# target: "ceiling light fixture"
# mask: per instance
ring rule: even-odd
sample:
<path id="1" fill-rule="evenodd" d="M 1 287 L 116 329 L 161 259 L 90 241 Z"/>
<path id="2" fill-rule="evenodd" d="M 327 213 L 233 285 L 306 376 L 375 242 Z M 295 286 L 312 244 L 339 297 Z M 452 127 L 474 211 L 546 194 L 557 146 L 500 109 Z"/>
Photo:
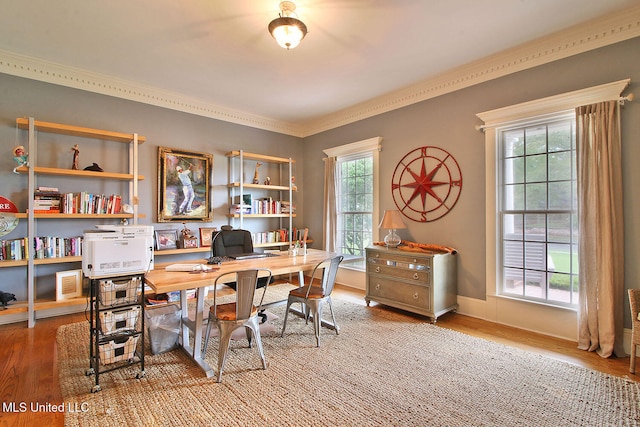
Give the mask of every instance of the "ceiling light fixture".
<path id="1" fill-rule="evenodd" d="M 307 27 L 302 21 L 297 18 L 297 14 L 295 12 L 296 7 L 294 3 L 290 1 L 282 1 L 280 4 L 280 16 L 272 21 L 270 23 L 268 27 L 270 33 L 280 46 L 288 50 L 295 48 L 306 35 L 307 33 Z"/>

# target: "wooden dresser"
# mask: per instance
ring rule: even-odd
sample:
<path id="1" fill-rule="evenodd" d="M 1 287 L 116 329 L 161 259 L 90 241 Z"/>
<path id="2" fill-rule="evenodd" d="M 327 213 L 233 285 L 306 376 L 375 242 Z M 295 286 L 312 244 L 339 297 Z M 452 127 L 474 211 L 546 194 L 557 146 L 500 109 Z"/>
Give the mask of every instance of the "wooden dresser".
<path id="1" fill-rule="evenodd" d="M 457 309 L 457 278 L 456 255 L 448 254 L 422 253 L 409 252 L 379 246 L 366 248 L 366 261 L 367 278 L 365 298 L 367 305 L 372 301 L 430 317 L 435 324 L 438 317 L 447 312 Z"/>

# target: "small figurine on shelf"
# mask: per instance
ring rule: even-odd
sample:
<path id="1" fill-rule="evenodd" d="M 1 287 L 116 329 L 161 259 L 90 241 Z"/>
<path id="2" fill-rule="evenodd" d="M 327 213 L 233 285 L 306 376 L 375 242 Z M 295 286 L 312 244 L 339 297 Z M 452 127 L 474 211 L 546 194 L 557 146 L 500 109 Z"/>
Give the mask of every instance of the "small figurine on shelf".
<path id="1" fill-rule="evenodd" d="M 93 162 L 94 163 L 90 166 L 85 167 L 84 170 L 88 171 L 103 172 L 103 170 L 97 163 Z"/>
<path id="2" fill-rule="evenodd" d="M 181 231 L 182 237 L 182 247 L 185 248 L 194 248 L 198 247 L 198 242 L 196 237 L 192 235 L 191 230 L 187 227 L 185 222 L 183 222 L 183 230 Z"/>
<path id="3" fill-rule="evenodd" d="M 271 181 L 270 177 L 266 177 L 265 182 L 264 180 L 264 185 L 271 185 Z"/>
<path id="4" fill-rule="evenodd" d="M 191 231 L 186 225 L 186 222 L 182 222 L 183 226 L 183 228 L 181 232 L 184 239 L 192 236 Z"/>
<path id="5" fill-rule="evenodd" d="M 13 157 L 17 165 L 13 170 L 14 173 L 18 173 L 16 169 L 23 166 L 28 166 L 28 155 L 24 150 L 24 146 L 20 145 L 13 148 Z"/>
<path id="6" fill-rule="evenodd" d="M 291 178 L 291 186 L 293 190 L 297 190 L 297 187 L 295 183 L 295 176 L 292 175 Z"/>
<path id="7" fill-rule="evenodd" d="M 78 144 L 75 144 L 72 148 L 71 150 L 73 151 L 73 159 L 72 170 L 79 170 L 79 148 Z"/>
<path id="8" fill-rule="evenodd" d="M 255 168 L 253 180 L 253 184 L 258 184 L 260 183 L 259 176 L 259 171 L 258 173 L 259 167 L 263 164 L 259 162 L 257 162 Z"/>
<path id="9" fill-rule="evenodd" d="M 0 302 L 4 310 L 7 310 L 7 304 L 11 301 L 17 301 L 14 294 L 1 291 L 0 292 Z"/>

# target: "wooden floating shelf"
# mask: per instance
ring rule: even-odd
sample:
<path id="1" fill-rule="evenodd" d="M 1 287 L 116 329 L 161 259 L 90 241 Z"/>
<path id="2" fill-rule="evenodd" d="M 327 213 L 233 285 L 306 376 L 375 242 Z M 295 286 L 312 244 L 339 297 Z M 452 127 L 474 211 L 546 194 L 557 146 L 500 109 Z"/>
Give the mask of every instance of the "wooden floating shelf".
<path id="1" fill-rule="evenodd" d="M 285 158 L 272 156 L 256 154 L 252 153 L 242 152 L 243 158 L 245 160 L 255 160 L 268 162 L 275 163 L 288 163 L 290 162 L 295 163 L 294 159 Z M 226 154 L 227 157 L 239 157 L 241 151 L 235 150 L 227 153 Z"/>
<path id="2" fill-rule="evenodd" d="M 85 177 L 106 179 L 125 180 L 131 180 L 135 177 L 131 174 L 117 173 L 103 172 L 80 170 L 65 169 L 45 167 L 40 167 L 36 166 L 33 173 L 46 175 L 67 176 L 73 176 L 87 178 Z M 29 173 L 29 167 L 22 166 L 15 169 L 20 173 Z M 144 180 L 144 175 L 138 175 L 138 180 Z"/>
<path id="3" fill-rule="evenodd" d="M 41 219 L 126 219 L 133 218 L 133 214 L 90 214 L 79 214 L 59 213 L 45 214 L 37 213 L 39 214 L 34 214 L 34 218 Z M 18 214 L 17 213 L 18 218 L 22 217 L 26 218 L 28 214 Z M 144 218 L 147 216 L 144 214 L 139 214 L 137 218 Z M 19 215 L 25 215 L 23 216 L 18 216 Z"/>
<path id="4" fill-rule="evenodd" d="M 67 263 L 82 262 L 82 256 L 65 256 L 67 257 L 43 258 L 39 258 L 34 260 L 34 265 L 43 265 L 54 264 Z M 23 266 L 27 265 L 28 260 L 23 259 L 21 260 L 10 260 L 0 261 L 0 268 L 5 268 L 12 267 Z"/>
<path id="5" fill-rule="evenodd" d="M 169 255 L 184 254 L 193 253 L 208 252 L 211 250 L 210 246 L 206 246 L 208 247 L 188 248 L 176 249 L 158 250 L 154 250 L 154 255 L 159 256 Z"/>
<path id="6" fill-rule="evenodd" d="M 134 134 L 123 133 L 75 126 L 34 120 L 34 125 L 35 129 L 43 132 L 98 139 L 129 143 L 133 142 Z M 16 123 L 20 129 L 29 129 L 29 120 L 26 118 L 17 118 Z M 147 139 L 143 136 L 138 135 L 138 144 L 143 144 Z"/>
<path id="7" fill-rule="evenodd" d="M 271 185 L 257 184 L 249 183 L 242 184 L 243 188 L 248 189 L 255 189 L 274 190 L 289 191 L 289 186 Z M 234 182 L 226 185 L 230 188 L 233 187 L 240 187 L 241 184 L 238 182 Z M 293 187 L 292 190 L 297 192 L 297 188 Z"/>
<path id="8" fill-rule="evenodd" d="M 290 214 L 243 214 L 244 219 L 245 218 L 288 218 Z M 227 217 L 232 218 L 240 218 L 240 214 L 227 214 Z M 296 214 L 291 214 L 291 217 L 294 218 L 296 217 Z"/>
<path id="9" fill-rule="evenodd" d="M 58 301 L 52 300 L 39 300 L 34 303 L 34 311 L 38 311 L 43 310 L 61 307 L 84 305 L 88 304 L 85 296 Z M 0 310 L 0 315 L 8 315 L 28 312 L 28 303 L 25 301 L 19 301 L 10 303 L 9 304 L 6 310 Z"/>

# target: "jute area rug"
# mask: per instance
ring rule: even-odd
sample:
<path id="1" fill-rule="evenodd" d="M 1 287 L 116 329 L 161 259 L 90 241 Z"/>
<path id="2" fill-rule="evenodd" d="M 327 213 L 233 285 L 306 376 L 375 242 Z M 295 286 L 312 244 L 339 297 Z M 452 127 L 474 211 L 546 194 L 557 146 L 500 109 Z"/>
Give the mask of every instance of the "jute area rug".
<path id="1" fill-rule="evenodd" d="M 66 405 L 87 410 L 65 414 L 65 426 L 245 426 L 253 424 L 264 426 L 628 426 L 640 426 L 640 384 L 435 326 L 416 318 L 379 307 L 367 307 L 336 300 L 334 306 L 341 330 L 339 335 L 323 327 L 320 348 L 316 348 L 312 327 L 299 318 L 290 316 L 285 337 L 278 336 L 285 313 L 282 305 L 271 310 L 279 317 L 273 321 L 276 331 L 262 336 L 269 367 L 262 371 L 256 347 L 249 349 L 243 341 L 232 341 L 222 384 L 206 378 L 181 350 L 146 357 L 146 375 L 138 380 L 139 365 L 101 375 L 102 392 L 90 393 L 94 379 L 84 375 L 88 364 L 89 328 L 86 322 L 59 327 L 57 337 L 60 383 Z M 213 367 L 217 366 L 217 339 L 211 339 L 206 359 Z"/>

